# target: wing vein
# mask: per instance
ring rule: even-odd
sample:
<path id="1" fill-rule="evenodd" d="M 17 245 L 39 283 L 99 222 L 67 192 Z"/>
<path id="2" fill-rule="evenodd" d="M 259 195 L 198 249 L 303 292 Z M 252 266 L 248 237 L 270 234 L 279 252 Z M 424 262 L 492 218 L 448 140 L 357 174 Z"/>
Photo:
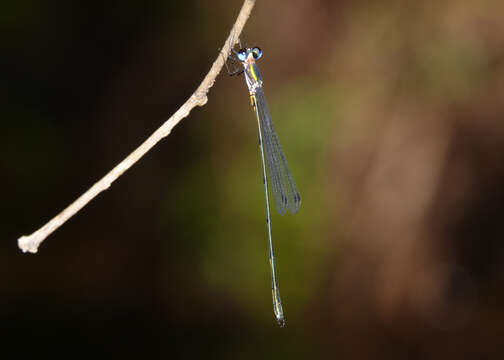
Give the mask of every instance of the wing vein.
<path id="1" fill-rule="evenodd" d="M 256 105 L 257 106 L 263 132 L 263 143 L 266 155 L 268 166 L 268 172 L 277 210 L 282 216 L 288 211 L 293 214 L 299 211 L 301 203 L 301 198 L 295 182 L 288 166 L 287 161 L 277 134 L 274 128 L 270 113 L 263 93 L 262 88 L 258 88 L 255 93 Z"/>

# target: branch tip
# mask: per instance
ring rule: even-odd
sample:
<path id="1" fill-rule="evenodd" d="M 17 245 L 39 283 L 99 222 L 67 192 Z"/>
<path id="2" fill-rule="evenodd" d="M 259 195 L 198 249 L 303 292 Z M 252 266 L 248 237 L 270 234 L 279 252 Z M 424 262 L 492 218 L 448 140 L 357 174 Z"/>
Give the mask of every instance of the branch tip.
<path id="1" fill-rule="evenodd" d="M 30 252 L 31 253 L 37 253 L 38 249 L 38 242 L 34 241 L 33 240 L 33 235 L 29 235 L 31 236 L 23 236 L 18 239 L 18 246 L 22 251 L 24 253 Z"/>

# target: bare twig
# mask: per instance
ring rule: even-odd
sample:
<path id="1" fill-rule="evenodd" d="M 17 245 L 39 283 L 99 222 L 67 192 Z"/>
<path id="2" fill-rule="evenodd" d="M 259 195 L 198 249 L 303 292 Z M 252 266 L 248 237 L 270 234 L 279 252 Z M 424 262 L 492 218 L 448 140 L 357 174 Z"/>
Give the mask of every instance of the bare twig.
<path id="1" fill-rule="evenodd" d="M 255 3 L 255 0 L 245 0 L 235 23 L 217 58 L 214 62 L 209 72 L 196 90 L 188 100 L 159 128 L 134 151 L 75 201 L 41 228 L 29 236 L 23 236 L 18 239 L 18 246 L 24 252 L 36 253 L 40 244 L 49 235 L 63 224 L 100 193 L 109 188 L 112 183 L 152 148 L 156 144 L 163 138 L 169 135 L 171 131 L 183 118 L 187 117 L 192 109 L 197 106 L 202 106 L 206 104 L 208 91 L 213 86 L 215 79 L 220 72 L 231 50 L 231 47 L 235 45 L 248 18 Z"/>

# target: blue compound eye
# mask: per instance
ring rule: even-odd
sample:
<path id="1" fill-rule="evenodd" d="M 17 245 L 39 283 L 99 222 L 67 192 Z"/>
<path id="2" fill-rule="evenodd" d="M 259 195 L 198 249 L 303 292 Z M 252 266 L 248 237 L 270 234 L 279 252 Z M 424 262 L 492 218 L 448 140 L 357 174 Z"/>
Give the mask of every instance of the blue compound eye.
<path id="1" fill-rule="evenodd" d="M 256 58 L 256 60 L 262 57 L 262 50 L 258 47 L 254 47 L 252 50 L 252 54 L 255 60 Z"/>
<path id="2" fill-rule="evenodd" d="M 237 54 L 238 60 L 244 62 L 246 60 L 247 56 L 247 54 L 246 49 L 240 49 Z"/>

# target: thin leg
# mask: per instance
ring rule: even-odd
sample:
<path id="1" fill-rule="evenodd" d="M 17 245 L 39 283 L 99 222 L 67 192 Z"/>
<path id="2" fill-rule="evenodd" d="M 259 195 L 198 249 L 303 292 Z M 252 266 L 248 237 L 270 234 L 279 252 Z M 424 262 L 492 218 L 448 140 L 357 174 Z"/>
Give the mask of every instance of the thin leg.
<path id="1" fill-rule="evenodd" d="M 244 71 L 243 67 L 241 66 L 241 62 L 239 61 L 237 57 L 238 53 L 235 49 L 233 44 L 234 42 L 234 33 L 233 35 L 230 41 L 231 41 L 231 52 L 232 52 L 228 57 L 227 59 L 224 59 L 224 63 L 228 74 L 229 76 L 233 76 L 242 74 Z M 231 71 L 228 64 L 228 60 L 232 64 L 233 68 Z M 241 42 L 239 37 L 238 41 L 241 49 Z M 239 66 L 235 65 L 239 62 Z"/>
<path id="2" fill-rule="evenodd" d="M 244 31 L 242 31 L 241 38 L 243 38 L 243 47 L 242 47 L 241 42 L 240 40 L 240 48 L 246 48 L 247 48 L 246 39 Z"/>
<path id="3" fill-rule="evenodd" d="M 236 53 L 237 54 L 236 50 L 232 49 L 231 48 L 232 54 L 229 55 L 227 59 L 224 59 L 224 64 L 226 68 L 227 72 L 229 76 L 239 75 L 244 72 L 243 66 L 241 66 L 241 62 L 237 59 Z M 228 62 L 232 65 L 233 69 L 230 69 Z M 224 55 L 220 54 L 224 57 Z"/>
<path id="4" fill-rule="evenodd" d="M 242 74 L 244 71 L 243 67 L 241 66 L 241 62 L 240 62 L 232 55 L 230 55 L 225 63 L 226 69 L 228 73 L 228 75 L 233 76 Z M 232 64 L 232 66 L 235 68 L 231 70 L 230 69 L 228 65 L 228 61 Z M 238 66 L 235 64 L 239 63 L 240 65 Z"/>

